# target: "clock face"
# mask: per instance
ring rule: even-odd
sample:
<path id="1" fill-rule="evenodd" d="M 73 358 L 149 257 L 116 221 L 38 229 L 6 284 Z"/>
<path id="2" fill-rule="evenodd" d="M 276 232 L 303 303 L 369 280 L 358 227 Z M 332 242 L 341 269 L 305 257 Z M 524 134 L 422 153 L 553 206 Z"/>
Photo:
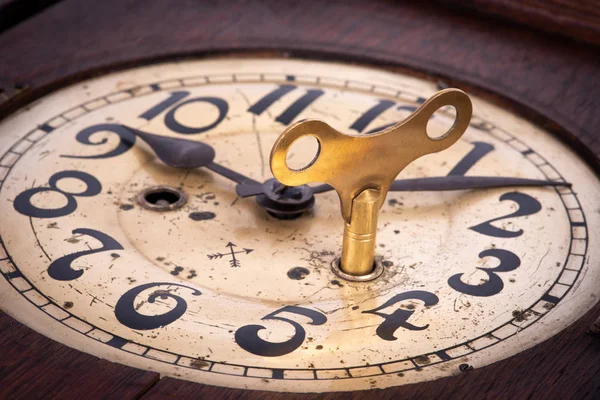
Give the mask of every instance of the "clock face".
<path id="1" fill-rule="evenodd" d="M 306 118 L 320 119 L 342 132 L 367 135 L 404 119 L 437 90 L 434 84 L 408 76 L 341 64 L 274 59 L 219 59 L 163 64 L 116 73 L 71 86 L 33 103 L 0 124 L 0 306 L 15 318 L 54 340 L 106 359 L 184 379 L 221 386 L 280 391 L 333 391 L 383 388 L 439 378 L 486 365 L 511 356 L 541 342 L 572 324 L 598 301 L 600 215 L 600 185 L 592 170 L 571 150 L 539 127 L 473 96 L 473 119 L 462 139 L 447 150 L 420 158 L 408 166 L 397 179 L 454 176 L 512 177 L 571 182 L 573 187 L 515 187 L 478 190 L 390 192 L 379 214 L 376 256 L 385 270 L 370 282 L 351 282 L 336 276 L 330 266 L 340 256 L 343 225 L 338 196 L 332 191 L 305 198 L 289 189 L 289 204 L 279 210 L 266 196 L 238 198 L 235 182 L 217 173 L 226 168 L 259 183 L 270 179 L 269 154 L 274 141 L 288 124 Z M 182 169 L 165 165 L 136 131 L 210 144 L 215 150 L 213 168 Z M 301 166 L 315 155 L 314 143 L 301 143 L 291 149 L 287 162 Z M 455 120 L 451 109 L 441 108 L 427 126 L 433 132 L 445 132 Z"/>

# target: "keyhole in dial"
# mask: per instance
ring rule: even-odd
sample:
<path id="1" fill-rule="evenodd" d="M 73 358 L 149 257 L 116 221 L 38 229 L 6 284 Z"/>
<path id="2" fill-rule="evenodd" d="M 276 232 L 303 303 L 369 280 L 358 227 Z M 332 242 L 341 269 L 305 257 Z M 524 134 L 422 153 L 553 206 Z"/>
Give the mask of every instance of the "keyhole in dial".
<path id="1" fill-rule="evenodd" d="M 180 189 L 168 186 L 155 186 L 145 189 L 139 193 L 137 199 L 139 204 L 144 208 L 155 211 L 171 211 L 182 207 L 187 201 L 187 195 Z"/>

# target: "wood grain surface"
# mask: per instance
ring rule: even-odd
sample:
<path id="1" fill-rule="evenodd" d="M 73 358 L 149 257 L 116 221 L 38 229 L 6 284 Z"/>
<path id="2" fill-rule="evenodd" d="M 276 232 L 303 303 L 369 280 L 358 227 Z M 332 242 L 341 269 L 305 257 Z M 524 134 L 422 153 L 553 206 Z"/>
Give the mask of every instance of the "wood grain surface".
<path id="1" fill-rule="evenodd" d="M 597 170 L 600 163 L 600 49 L 501 21 L 459 13 L 444 7 L 386 0 L 366 2 L 352 1 L 207 1 L 113 0 L 107 1 L 62 1 L 0 35 L 0 83 L 5 90 L 0 107 L 0 117 L 66 84 L 114 70 L 167 59 L 235 53 L 264 52 L 286 56 L 327 59 L 380 66 L 389 69 L 413 69 L 434 79 L 483 94 L 549 128 L 583 154 Z M 599 304 L 575 324 L 540 345 L 492 365 L 439 380 L 383 390 L 315 395 L 297 395 L 243 391 L 196 384 L 168 378 L 157 381 L 157 374 L 102 361 L 46 339 L 4 315 L 0 315 L 0 398 L 204 398 L 213 399 L 312 398 L 335 399 L 391 398 L 595 398 L 600 396 L 600 340 L 584 332 L 600 313 Z"/>
<path id="2" fill-rule="evenodd" d="M 154 385 L 160 379 L 157 373 L 139 370 L 93 357 L 62 345 L 37 333 L 14 320 L 0 310 L 0 397 L 6 399 L 36 399 L 69 398 L 73 399 L 94 398 L 115 399 L 134 398 Z"/>
<path id="3" fill-rule="evenodd" d="M 41 12 L 46 8 L 53 4 L 58 2 L 60 0 L 0 0 L 0 34 L 5 31 L 23 22 L 29 18 Z"/>
<path id="4" fill-rule="evenodd" d="M 439 0 L 440 3 L 452 8 L 459 8 L 465 10 L 471 10 L 490 15 L 502 17 L 504 19 L 520 23 L 530 27 L 594 44 L 600 44 L 600 0 L 459 0 Z"/>

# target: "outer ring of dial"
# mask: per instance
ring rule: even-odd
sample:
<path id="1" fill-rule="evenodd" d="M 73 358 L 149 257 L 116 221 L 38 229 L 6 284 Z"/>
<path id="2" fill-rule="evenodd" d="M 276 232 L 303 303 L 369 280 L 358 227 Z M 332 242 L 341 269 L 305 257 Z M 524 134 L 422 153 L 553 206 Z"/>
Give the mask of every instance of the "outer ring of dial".
<path id="1" fill-rule="evenodd" d="M 194 359 L 191 357 L 157 349 L 122 338 L 94 326 L 91 331 L 81 332 L 64 322 L 72 318 L 80 319 L 39 292 L 13 262 L 0 236 L 0 244 L 7 255 L 5 259 L 0 259 L 0 273 L 15 290 L 36 307 L 58 322 L 89 338 L 145 359 L 206 372 L 252 378 L 247 369 L 271 371 L 273 379 L 298 380 L 293 378 L 285 378 L 285 371 L 312 371 L 315 380 L 333 380 L 372 377 L 380 375 L 395 374 L 410 370 L 416 370 L 461 358 L 475 352 L 489 348 L 511 337 L 515 334 L 500 338 L 493 335 L 498 330 L 517 321 L 516 317 L 493 330 L 449 348 L 404 359 L 369 365 L 367 367 L 378 367 L 381 372 L 368 375 L 352 376 L 352 370 L 365 368 L 367 366 L 356 366 L 340 368 L 306 369 L 293 368 L 285 369 L 278 369 L 217 362 L 206 359 L 201 360 L 210 365 L 200 369 L 181 363 L 183 359 Z M 161 91 L 178 89 L 172 86 L 173 79 L 140 86 L 123 91 L 111 93 L 102 97 L 91 100 L 52 118 L 26 134 L 9 149 L 0 159 L 0 191 L 8 175 L 23 153 L 11 151 L 23 141 L 30 143 L 28 148 L 60 126 L 49 123 L 79 107 L 85 110 L 78 118 L 105 105 L 114 104 L 131 98 Z M 585 216 L 576 194 L 570 188 L 554 189 L 560 197 L 572 227 L 582 227 L 585 231 L 585 239 L 574 238 L 571 231 L 569 250 L 561 270 L 553 284 L 540 299 L 522 312 L 531 312 L 532 316 L 528 325 L 518 327 L 522 330 L 528 328 L 545 315 L 532 310 L 540 301 L 556 305 L 567 295 L 578 279 L 583 265 L 580 265 L 575 279 L 568 285 L 559 282 L 571 256 L 581 256 L 584 261 L 587 254 L 587 241 L 588 233 Z M 548 175 L 538 166 L 543 165 L 549 167 L 562 179 L 562 175 L 540 155 L 509 133 L 481 119 L 474 115 L 471 124 L 482 128 L 495 139 L 503 141 L 522 154 L 548 178 Z M 445 351 L 467 345 L 482 337 L 495 337 L 497 341 L 487 346 L 475 349 L 470 353 L 466 353 L 456 357 L 450 357 Z M 224 75 L 198 76 L 177 79 L 182 87 L 210 85 L 212 76 L 220 84 L 226 83 Z M 396 97 L 406 99 L 407 95 L 414 100 L 421 97 L 406 90 L 398 91 L 393 88 L 378 86 L 357 82 L 365 87 L 371 86 L 370 92 L 377 92 L 377 88 L 385 89 L 385 96 L 389 96 L 390 91 L 396 91 Z M 260 74 L 259 83 L 266 82 L 280 84 L 289 84 L 290 76 Z M 218 364 L 224 364 L 235 367 L 241 367 L 244 371 L 238 374 L 213 371 L 213 367 Z M 346 89 L 350 81 L 326 77 L 328 86 Z M 334 378 L 319 378 L 318 371 L 344 371 L 347 376 Z M 134 353 L 121 348 L 129 342 L 149 349 L 142 354 Z M 155 353 L 162 353 L 177 356 L 174 362 L 165 361 L 146 354 L 151 350 Z M 573 196 L 577 204 L 578 208 L 568 208 L 562 196 Z M 400 369 L 386 369 L 386 366 L 409 361 L 412 367 Z M 571 253 L 575 240 L 583 241 L 583 253 Z M 31 291 L 36 292 L 47 301 L 39 304 L 26 294 Z M 556 285 L 567 286 L 560 297 L 549 294 Z M 568 210 L 580 210 L 583 221 L 573 221 Z M 231 82 L 252 83 L 238 74 L 229 75 Z M 103 336 L 110 335 L 113 339 L 103 340 L 91 335 L 98 331 L 103 332 Z M 535 154 L 545 163 L 538 165 L 526 156 Z M 322 77 L 314 77 L 302 76 L 302 83 L 307 83 L 312 78 L 316 84 Z M 63 318 L 57 317 L 50 312 L 57 308 L 68 316 Z M 12 280 L 22 278 L 28 285 L 19 287 Z M 424 362 L 418 360 L 427 360 L 432 355 L 440 361 Z M 194 84 L 184 85 L 186 79 L 194 79 Z M 2 268 L 1 263 L 6 263 L 13 268 Z M 205 83 L 199 84 L 197 78 L 204 78 Z M 96 108 L 86 107 L 86 104 L 95 104 Z M 264 379 L 264 373 L 254 377 Z M 161 89 L 161 84 L 165 84 L 169 88 Z M 340 82 L 335 87 L 332 82 Z M 500 138 L 510 136 L 507 140 Z M 516 143 L 521 145 L 517 150 Z M 124 92 L 130 96 L 124 97 Z M 524 147 L 528 150 L 520 150 Z"/>

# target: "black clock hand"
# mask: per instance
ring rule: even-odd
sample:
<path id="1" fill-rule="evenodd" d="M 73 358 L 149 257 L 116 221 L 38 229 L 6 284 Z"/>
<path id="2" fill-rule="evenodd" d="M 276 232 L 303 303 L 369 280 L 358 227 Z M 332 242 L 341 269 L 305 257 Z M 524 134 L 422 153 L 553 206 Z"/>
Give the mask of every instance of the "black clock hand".
<path id="1" fill-rule="evenodd" d="M 444 191 L 478 189 L 507 187 L 524 186 L 530 187 L 543 186 L 571 186 L 569 182 L 538 180 L 521 178 L 501 177 L 473 176 L 447 176 L 445 177 L 433 177 L 395 180 L 390 187 L 390 191 Z M 263 184 L 257 183 L 248 183 L 246 184 L 239 184 L 236 188 L 237 194 L 241 197 L 249 197 L 264 194 Z M 321 193 L 333 190 L 332 186 L 325 184 L 311 187 L 312 193 Z"/>
<path id="2" fill-rule="evenodd" d="M 205 167 L 239 184 L 247 183 L 250 184 L 260 184 L 254 180 L 236 172 L 213 161 L 215 156 L 215 151 L 213 147 L 207 144 L 201 142 L 177 138 L 167 137 L 153 134 L 125 126 L 128 129 L 150 146 L 160 160 L 171 167 L 180 168 L 194 168 Z"/>
<path id="3" fill-rule="evenodd" d="M 520 186 L 532 187 L 541 186 L 562 186 L 571 187 L 571 183 L 560 181 L 552 181 L 507 177 L 479 176 L 447 176 L 443 177 L 434 177 L 407 179 L 395 180 L 390 187 L 390 191 L 444 191 L 463 190 L 493 188 L 511 187 Z"/>
<path id="4" fill-rule="evenodd" d="M 159 159 L 168 165 L 177 168 L 194 168 L 205 167 L 237 183 L 236 192 L 241 197 L 251 197 L 265 194 L 264 184 L 258 182 L 213 161 L 215 156 L 215 152 L 213 147 L 202 142 L 156 135 L 132 128 L 126 127 L 143 140 L 151 147 Z M 392 184 L 389 191 L 447 191 L 522 186 L 571 186 L 570 183 L 565 182 L 525 179 L 521 178 L 496 177 L 447 176 L 396 180 Z M 321 193 L 333 190 L 330 185 L 323 184 L 313 187 L 307 186 L 303 190 L 304 195 Z M 275 195 L 288 187 L 280 184 L 278 188 L 269 190 Z M 272 185 L 271 179 L 268 185 Z"/>
<path id="5" fill-rule="evenodd" d="M 265 190 L 264 185 L 269 184 L 274 180 L 270 179 L 263 183 L 256 182 L 252 183 L 248 182 L 239 184 L 236 187 L 236 192 L 238 196 L 243 198 L 248 197 L 256 196 L 266 194 Z M 332 186 L 325 184 L 314 186 L 315 187 L 305 185 L 312 194 L 320 193 L 329 191 L 334 190 Z M 279 192 L 288 187 L 288 186 L 279 183 L 279 190 L 276 191 Z"/>
<path id="6" fill-rule="evenodd" d="M 164 163 L 172 167 L 179 168 L 189 168 L 191 169 L 205 166 L 213 161 L 215 154 L 214 147 L 200 142 L 156 135 L 125 126 L 152 148 L 158 158 Z"/>
<path id="7" fill-rule="evenodd" d="M 260 184 L 260 183 L 252 179 L 234 171 L 226 167 L 214 162 L 211 162 L 204 166 L 209 169 L 216 173 L 229 179 L 237 183 L 236 189 L 240 184 Z"/>

